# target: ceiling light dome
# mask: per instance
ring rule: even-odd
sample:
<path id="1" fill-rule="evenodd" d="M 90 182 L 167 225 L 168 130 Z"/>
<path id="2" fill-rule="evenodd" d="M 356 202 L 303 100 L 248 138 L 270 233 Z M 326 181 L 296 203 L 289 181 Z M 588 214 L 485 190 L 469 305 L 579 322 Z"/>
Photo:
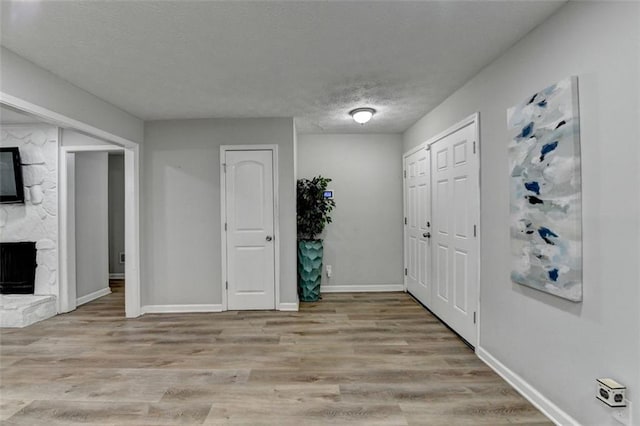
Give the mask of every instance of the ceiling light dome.
<path id="1" fill-rule="evenodd" d="M 357 108 L 349 112 L 354 121 L 362 125 L 370 121 L 373 116 L 376 112 L 376 110 L 372 108 L 368 107 L 364 107 L 362 108 Z"/>

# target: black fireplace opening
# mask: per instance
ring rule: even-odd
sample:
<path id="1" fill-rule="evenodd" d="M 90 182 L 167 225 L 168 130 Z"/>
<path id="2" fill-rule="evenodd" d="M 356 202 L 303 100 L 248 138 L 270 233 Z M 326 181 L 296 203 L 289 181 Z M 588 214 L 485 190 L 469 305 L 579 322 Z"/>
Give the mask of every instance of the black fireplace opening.
<path id="1" fill-rule="evenodd" d="M 33 294 L 34 292 L 36 266 L 36 242 L 13 242 L 11 243 L 0 243 L 0 294 Z"/>

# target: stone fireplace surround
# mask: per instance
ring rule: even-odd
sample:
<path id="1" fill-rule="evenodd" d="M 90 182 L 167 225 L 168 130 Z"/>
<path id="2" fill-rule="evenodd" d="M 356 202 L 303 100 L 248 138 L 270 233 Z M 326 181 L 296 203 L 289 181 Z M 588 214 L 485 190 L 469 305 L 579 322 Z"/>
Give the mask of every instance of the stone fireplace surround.
<path id="1" fill-rule="evenodd" d="M 17 146 L 20 150 L 25 191 L 25 204 L 0 204 L 0 241 L 5 242 L 36 241 L 36 270 L 34 295 L 0 295 L 0 327 L 23 327 L 57 314 L 58 275 L 58 190 L 57 186 L 59 137 L 59 130 L 56 126 L 42 125 L 2 125 L 0 145 L 4 147 Z"/>

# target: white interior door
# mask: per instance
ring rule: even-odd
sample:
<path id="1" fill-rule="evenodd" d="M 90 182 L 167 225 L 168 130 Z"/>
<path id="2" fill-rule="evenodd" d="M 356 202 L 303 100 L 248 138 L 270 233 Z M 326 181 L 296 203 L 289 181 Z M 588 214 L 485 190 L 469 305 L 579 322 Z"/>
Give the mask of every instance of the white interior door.
<path id="1" fill-rule="evenodd" d="M 232 310 L 275 309 L 275 274 L 273 150 L 240 150 L 238 151 L 225 151 L 225 187 L 227 274 L 227 309 Z"/>
<path id="2" fill-rule="evenodd" d="M 477 345 L 476 317 L 478 298 L 478 268 L 477 219 L 479 212 L 478 157 L 475 147 L 476 124 L 471 124 L 431 144 L 432 203 L 433 209 L 432 235 L 433 265 L 433 282 L 430 309 L 472 345 Z"/>
<path id="3" fill-rule="evenodd" d="M 431 280 L 429 275 L 431 268 L 431 254 L 429 234 L 430 230 L 431 198 L 430 192 L 429 151 L 425 149 L 421 149 L 416 152 L 405 157 L 405 210 L 406 214 L 405 227 L 406 278 L 407 290 L 422 303 L 429 306 L 431 297 Z"/>

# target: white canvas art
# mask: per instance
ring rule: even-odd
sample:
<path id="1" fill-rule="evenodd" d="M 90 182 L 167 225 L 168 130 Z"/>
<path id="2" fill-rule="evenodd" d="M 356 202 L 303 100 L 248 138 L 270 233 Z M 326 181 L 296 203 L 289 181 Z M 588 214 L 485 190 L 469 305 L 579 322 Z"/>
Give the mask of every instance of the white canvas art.
<path id="1" fill-rule="evenodd" d="M 556 295 L 576 302 L 582 300 L 582 235 L 581 212 L 581 175 L 577 86 L 577 78 L 573 77 L 561 81 L 531 96 L 508 110 L 507 118 L 510 140 L 508 148 L 509 155 L 512 270 L 511 277 L 514 282 Z"/>

